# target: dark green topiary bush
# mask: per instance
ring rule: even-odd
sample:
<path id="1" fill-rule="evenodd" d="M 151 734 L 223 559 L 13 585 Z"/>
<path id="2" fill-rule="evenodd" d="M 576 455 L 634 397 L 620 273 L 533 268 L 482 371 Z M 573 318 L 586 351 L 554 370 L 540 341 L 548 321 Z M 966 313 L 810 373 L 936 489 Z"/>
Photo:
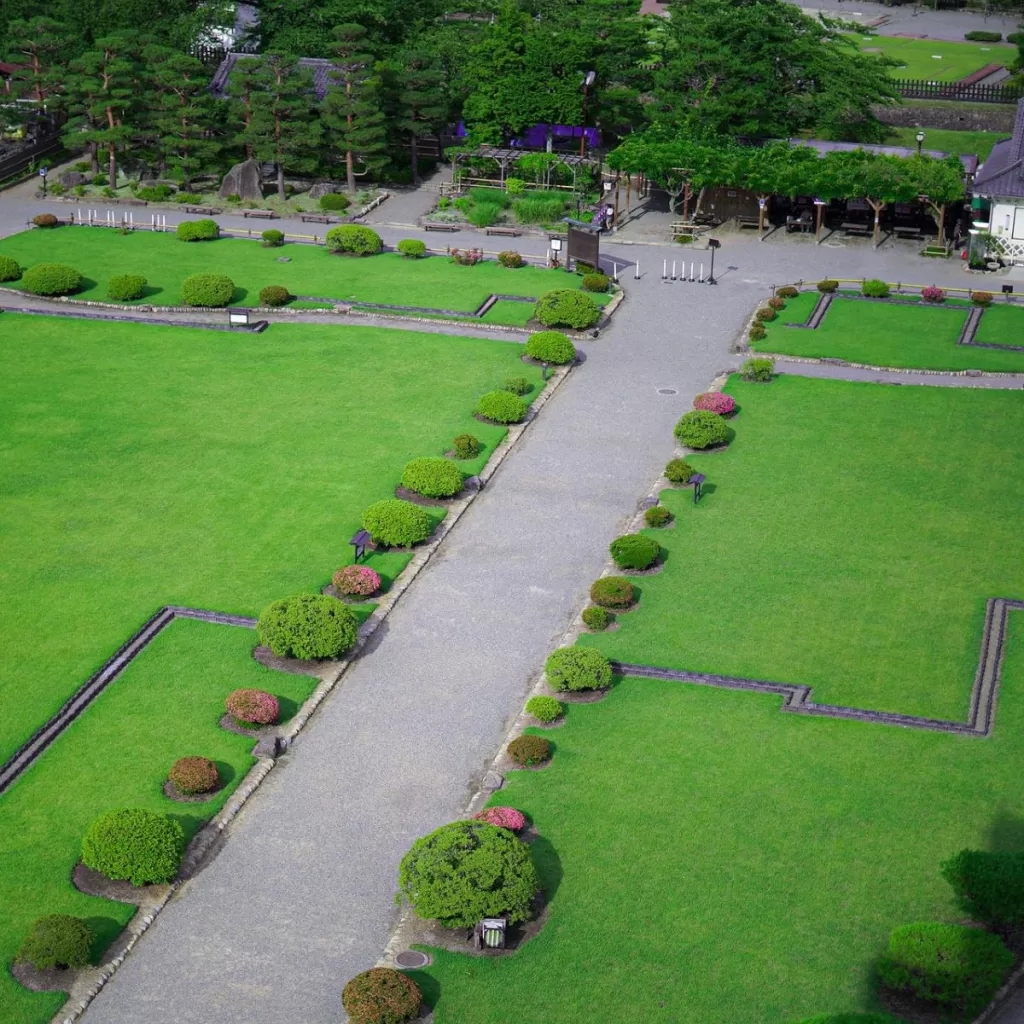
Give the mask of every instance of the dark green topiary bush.
<path id="1" fill-rule="evenodd" d="M 525 377 L 507 377 L 504 382 L 501 389 L 516 395 L 521 396 L 528 394 L 533 390 L 533 386 Z"/>
<path id="2" fill-rule="evenodd" d="M 407 547 L 421 542 L 431 535 L 433 528 L 432 520 L 423 509 L 412 503 L 398 499 L 386 499 L 370 505 L 363 514 L 362 525 L 369 532 L 376 543 L 390 547 Z"/>
<path id="3" fill-rule="evenodd" d="M 228 305 L 234 297 L 235 287 L 233 281 L 225 275 L 215 274 L 196 274 L 186 278 L 181 284 L 181 297 L 184 305 L 190 306 L 220 308 Z"/>
<path id="4" fill-rule="evenodd" d="M 466 460 L 474 458 L 482 452 L 482 444 L 475 436 L 468 434 L 462 434 L 455 437 L 452 443 L 453 447 L 452 450 L 455 458 L 461 460 Z"/>
<path id="5" fill-rule="evenodd" d="M 1002 37 L 1002 33 L 993 31 L 979 30 L 973 30 L 965 33 L 964 38 L 969 41 L 988 42 L 996 43 L 1001 41 Z"/>
<path id="6" fill-rule="evenodd" d="M 279 247 L 283 245 L 285 237 L 284 233 L 277 229 L 268 229 L 261 232 L 262 247 Z"/>
<path id="7" fill-rule="evenodd" d="M 526 355 L 534 360 L 555 365 L 561 365 L 574 362 L 576 358 L 576 350 L 571 340 L 565 335 L 556 331 L 544 331 L 535 333 L 528 339 L 526 346 Z"/>
<path id="8" fill-rule="evenodd" d="M 521 422 L 525 418 L 528 408 L 527 403 L 520 397 L 504 390 L 500 390 L 486 393 L 478 400 L 475 410 L 477 415 L 497 423 L 508 424 Z"/>
<path id="9" fill-rule="evenodd" d="M 333 228 L 326 233 L 325 240 L 328 250 L 334 253 L 347 253 L 363 256 L 373 255 L 381 252 L 383 245 L 380 235 L 371 229 L 362 225 L 349 224 Z"/>
<path id="10" fill-rule="evenodd" d="M 507 751 L 514 761 L 521 766 L 527 767 L 543 763 L 551 758 L 551 744 L 547 739 L 535 735 L 525 734 L 512 740 L 507 746 Z"/>
<path id="11" fill-rule="evenodd" d="M 130 881 L 134 886 L 170 882 L 177 872 L 184 848 L 184 834 L 180 825 L 166 816 L 141 808 L 130 808 L 107 812 L 94 821 L 83 838 L 82 861 L 86 866 L 112 879 Z"/>
<path id="12" fill-rule="evenodd" d="M 644 514 L 644 518 L 647 525 L 654 528 L 661 528 L 667 526 L 673 519 L 673 515 L 668 509 L 663 506 L 658 505 L 646 510 Z"/>
<path id="13" fill-rule="evenodd" d="M 608 608 L 625 608 L 632 604 L 636 598 L 636 588 L 628 578 L 617 576 L 607 576 L 599 579 L 593 583 L 590 589 L 590 598 L 597 605 Z"/>
<path id="14" fill-rule="evenodd" d="M 125 274 L 112 277 L 108 283 L 108 297 L 115 302 L 126 302 L 140 298 L 144 293 L 147 283 L 146 278 L 140 275 Z"/>
<path id="15" fill-rule="evenodd" d="M 897 928 L 891 933 L 888 948 L 878 964 L 878 973 L 883 983 L 888 987 L 963 1013 L 974 1014 L 984 1008 L 1004 981 L 1014 962 L 1014 957 L 998 937 L 976 928 L 942 923 L 920 923 Z"/>
<path id="16" fill-rule="evenodd" d="M 461 821 L 440 827 L 414 843 L 400 864 L 398 901 L 407 901 L 422 919 L 435 919 L 447 927 L 472 927 L 483 918 L 506 916 L 513 925 L 528 919 L 533 898 L 540 884 L 527 847 L 509 831 L 481 821 Z"/>
<path id="17" fill-rule="evenodd" d="M 48 915 L 36 920 L 21 946 L 15 958 L 16 962 L 27 963 L 38 970 L 50 970 L 56 968 L 81 968 L 88 964 L 92 933 L 84 921 L 76 917 L 65 915 Z"/>
<path id="18" fill-rule="evenodd" d="M 352 978 L 343 989 L 342 998 L 343 1007 L 352 1024 L 405 1024 L 417 1017 L 422 1000 L 421 992 L 413 980 L 401 971 L 389 968 L 372 968 Z"/>
<path id="19" fill-rule="evenodd" d="M 863 281 L 862 288 L 862 294 L 867 297 L 880 298 L 888 298 L 890 294 L 890 289 L 886 282 L 876 279 Z"/>
<path id="20" fill-rule="evenodd" d="M 449 498 L 463 489 L 463 474 L 451 460 L 438 457 L 423 457 L 410 461 L 404 468 L 401 480 L 402 486 L 428 497 L 435 498 Z"/>
<path id="21" fill-rule="evenodd" d="M 774 378 L 774 360 L 762 357 L 755 357 L 745 361 L 742 367 L 743 379 L 756 382 L 771 382 Z"/>
<path id="22" fill-rule="evenodd" d="M 589 648 L 575 647 L 563 647 L 552 652 L 546 660 L 545 671 L 549 685 L 555 690 L 580 691 L 608 688 L 611 684 L 612 678 L 611 668 L 608 659 L 598 651 Z"/>
<path id="23" fill-rule="evenodd" d="M 603 631 L 613 622 L 613 616 L 605 608 L 598 606 L 589 606 L 582 613 L 582 619 L 585 625 L 590 629 L 596 631 Z"/>
<path id="24" fill-rule="evenodd" d="M 685 484 L 697 471 L 690 463 L 682 459 L 673 459 L 665 467 L 665 476 L 670 482 L 678 484 Z"/>
<path id="25" fill-rule="evenodd" d="M 608 276 L 602 273 L 588 273 L 583 276 L 581 284 L 584 291 L 596 293 L 605 293 L 608 291 L 610 280 Z"/>
<path id="26" fill-rule="evenodd" d="M 9 282 L 19 280 L 22 275 L 22 270 L 19 264 L 12 257 L 0 254 L 0 282 Z"/>
<path id="27" fill-rule="evenodd" d="M 424 241 L 417 239 L 405 239 L 399 241 L 396 248 L 404 257 L 416 259 L 426 256 L 427 248 Z"/>
<path id="28" fill-rule="evenodd" d="M 623 569 L 644 570 L 650 567 L 657 559 L 661 551 L 660 545 L 652 538 L 639 534 L 629 534 L 617 538 L 610 543 L 609 550 L 616 565 Z"/>
<path id="29" fill-rule="evenodd" d="M 543 325 L 549 327 L 567 327 L 577 329 L 586 329 L 596 324 L 600 316 L 600 307 L 590 296 L 578 290 L 566 289 L 557 289 L 540 296 L 535 308 L 535 317 Z"/>
<path id="30" fill-rule="evenodd" d="M 180 240 L 188 242 L 219 239 L 219 227 L 216 221 L 208 218 L 194 221 L 183 221 L 178 224 L 176 230 L 177 236 Z"/>
<path id="31" fill-rule="evenodd" d="M 336 212 L 345 210 L 350 206 L 350 201 L 347 196 L 339 193 L 329 193 L 322 196 L 319 200 L 319 206 L 322 211 L 327 212 Z"/>
<path id="32" fill-rule="evenodd" d="M 721 415 L 706 410 L 694 410 L 683 415 L 674 428 L 674 435 L 681 444 L 694 449 L 705 449 L 726 443 L 728 439 L 728 427 Z"/>
<path id="33" fill-rule="evenodd" d="M 31 267 L 22 274 L 21 287 L 30 293 L 42 296 L 62 296 L 71 294 L 79 290 L 82 284 L 82 275 L 76 270 L 68 265 L 56 263 L 42 263 Z"/>
<path id="34" fill-rule="evenodd" d="M 942 865 L 942 875 L 952 887 L 963 910 L 972 918 L 1000 928 L 1014 927 L 1024 924 L 1024 853 L 1003 853 L 963 850 Z"/>
<path id="35" fill-rule="evenodd" d="M 259 295 L 259 301 L 261 306 L 266 307 L 282 307 L 294 299 L 294 297 L 285 286 L 269 285 L 261 289 Z"/>
<path id="36" fill-rule="evenodd" d="M 838 289 L 839 281 L 832 279 L 824 279 L 817 282 L 816 288 L 822 293 L 833 293 Z"/>
<path id="37" fill-rule="evenodd" d="M 555 721 L 564 714 L 564 706 L 556 698 L 544 695 L 539 695 L 530 698 L 527 702 L 525 708 L 526 713 L 545 723 Z"/>
<path id="38" fill-rule="evenodd" d="M 335 658 L 354 647 L 358 638 L 358 618 L 343 602 L 323 594 L 299 594 L 276 601 L 263 610 L 257 625 L 257 632 L 260 642 L 270 648 L 275 655 L 306 659 Z"/>

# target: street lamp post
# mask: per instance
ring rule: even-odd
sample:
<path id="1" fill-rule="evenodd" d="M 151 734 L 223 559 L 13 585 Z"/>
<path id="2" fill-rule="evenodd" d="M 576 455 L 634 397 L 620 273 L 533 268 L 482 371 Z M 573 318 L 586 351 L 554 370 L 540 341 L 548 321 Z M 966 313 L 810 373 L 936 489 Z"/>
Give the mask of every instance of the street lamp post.
<path id="1" fill-rule="evenodd" d="M 922 145 L 925 139 L 925 131 L 920 130 L 916 133 L 917 153 L 918 157 L 922 155 Z"/>

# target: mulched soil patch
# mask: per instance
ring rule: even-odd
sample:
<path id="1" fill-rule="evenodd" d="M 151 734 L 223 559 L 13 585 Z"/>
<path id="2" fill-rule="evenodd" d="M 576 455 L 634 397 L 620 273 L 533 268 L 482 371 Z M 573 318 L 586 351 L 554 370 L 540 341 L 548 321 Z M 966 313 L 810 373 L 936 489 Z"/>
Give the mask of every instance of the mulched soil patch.
<path id="1" fill-rule="evenodd" d="M 500 427 L 510 428 L 519 424 L 511 423 L 503 423 L 483 416 L 477 413 L 472 414 L 476 420 L 483 423 Z"/>
<path id="2" fill-rule="evenodd" d="M 610 633 L 621 629 L 621 623 L 614 621 L 608 624 L 608 626 L 601 630 L 595 629 L 591 629 L 588 627 L 584 626 L 585 632 L 592 634 L 601 633 Z"/>
<path id="3" fill-rule="evenodd" d="M 271 669 L 288 673 L 318 677 L 323 669 L 323 662 L 315 660 L 304 660 L 275 655 L 268 646 L 260 645 L 253 650 L 253 658 L 262 665 Z"/>
<path id="4" fill-rule="evenodd" d="M 561 702 L 572 704 L 589 704 L 598 702 L 604 699 L 607 695 L 609 691 L 605 689 L 598 690 L 576 691 L 558 691 L 554 694 Z"/>
<path id="5" fill-rule="evenodd" d="M 548 729 L 554 729 L 559 728 L 565 724 L 567 718 L 563 715 L 553 721 L 549 722 L 544 722 L 535 719 L 531 721 L 529 728 Z"/>
<path id="6" fill-rule="evenodd" d="M 397 486 L 394 492 L 396 497 L 422 506 L 441 507 L 446 507 L 453 501 L 459 500 L 464 494 L 464 490 L 459 492 L 450 498 L 444 499 L 427 497 L 415 491 L 401 486 Z"/>
<path id="7" fill-rule="evenodd" d="M 214 798 L 223 787 L 224 783 L 219 780 L 215 788 L 207 792 L 189 795 L 181 793 L 170 780 L 164 782 L 163 791 L 168 798 L 181 803 L 199 803 L 208 801 Z"/>
<path id="8" fill-rule="evenodd" d="M 506 772 L 520 771 L 539 771 L 544 770 L 551 766 L 553 762 L 553 757 L 550 757 L 546 760 L 540 763 L 532 765 L 521 765 L 514 761 L 509 756 L 508 761 L 511 763 Z"/>
<path id="9" fill-rule="evenodd" d="M 663 551 L 652 566 L 644 570 L 628 569 L 618 569 L 622 574 L 628 577 L 634 577 L 651 576 L 656 575 L 663 571 L 665 564 L 665 554 Z M 631 607 L 637 606 L 635 602 Z"/>
<path id="10" fill-rule="evenodd" d="M 275 726 L 271 725 L 260 727 L 247 727 L 239 724 L 231 715 L 227 713 L 221 717 L 218 723 L 221 728 L 238 735 L 258 739 L 275 728 Z"/>
<path id="11" fill-rule="evenodd" d="M 374 594 L 365 596 L 355 595 L 347 595 L 339 594 L 336 588 L 332 583 L 321 589 L 322 594 L 329 596 L 348 604 L 361 604 L 379 599 L 381 591 L 377 590 Z"/>
<path id="12" fill-rule="evenodd" d="M 563 365 L 567 366 L 572 364 L 547 364 L 541 361 L 535 359 L 524 354 L 520 357 L 523 362 L 533 366 L 540 367 L 548 366 L 553 370 L 560 368 Z M 577 354 L 577 361 L 579 361 L 579 354 Z"/>
<path id="13" fill-rule="evenodd" d="M 55 969 L 44 970 L 38 969 L 27 963 L 16 962 L 11 965 L 11 974 L 23 987 L 32 991 L 41 992 L 53 991 L 70 992 L 79 972 L 72 969 Z"/>
<path id="14" fill-rule="evenodd" d="M 155 895 L 166 890 L 165 885 L 155 885 L 133 886 L 129 881 L 112 879 L 79 863 L 75 868 L 72 875 L 72 882 L 78 890 L 87 894 L 120 902 L 138 905 Z"/>

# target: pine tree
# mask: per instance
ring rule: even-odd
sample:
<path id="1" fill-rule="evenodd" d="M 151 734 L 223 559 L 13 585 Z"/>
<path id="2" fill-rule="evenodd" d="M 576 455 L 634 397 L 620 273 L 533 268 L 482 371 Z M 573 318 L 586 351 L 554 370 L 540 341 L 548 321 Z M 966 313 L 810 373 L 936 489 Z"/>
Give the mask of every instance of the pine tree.
<path id="1" fill-rule="evenodd" d="M 419 183 L 417 146 L 419 138 L 437 132 L 446 121 L 448 109 L 443 72 L 430 52 L 420 49 L 404 53 L 401 58 L 402 70 L 399 74 L 400 90 L 398 101 L 397 128 L 409 135 L 413 184 Z"/>
<path id="2" fill-rule="evenodd" d="M 60 102 L 62 81 L 66 75 L 68 46 L 71 33 L 65 25 L 46 17 L 36 17 L 31 19 L 11 22 L 8 27 L 10 46 L 6 57 L 10 62 L 21 66 L 14 79 L 15 98 L 33 101 L 37 115 L 45 109 L 51 110 Z"/>

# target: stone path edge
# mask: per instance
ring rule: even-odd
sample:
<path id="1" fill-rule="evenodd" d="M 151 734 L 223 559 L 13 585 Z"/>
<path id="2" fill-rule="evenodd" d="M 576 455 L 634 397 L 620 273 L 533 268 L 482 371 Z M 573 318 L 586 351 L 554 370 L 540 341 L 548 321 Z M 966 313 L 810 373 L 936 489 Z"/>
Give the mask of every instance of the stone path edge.
<path id="1" fill-rule="evenodd" d="M 389 591 L 381 599 L 375 612 L 363 625 L 357 645 L 346 659 L 329 664 L 320 676 L 321 681 L 279 735 L 289 745 L 303 728 L 326 697 L 331 693 L 355 658 L 376 631 L 486 483 L 490 480 L 521 437 L 576 364 L 554 369 L 545 388 L 529 408 L 527 417 L 521 424 L 513 424 L 480 473 L 481 488 L 452 506 L 428 544 L 418 550 Z M 122 950 L 114 958 L 92 970 L 81 972 L 65 1004 L 52 1019 L 53 1024 L 74 1024 L 82 1015 L 159 913 L 186 881 L 199 870 L 217 840 L 276 764 L 274 758 L 261 758 L 249 771 L 218 813 L 199 830 L 185 851 L 179 876 L 150 907 L 140 909 L 122 931 Z M 153 634 L 157 633 L 177 617 L 188 617 L 235 625 L 256 624 L 252 618 L 230 624 L 225 620 L 246 618 L 171 606 L 154 615 L 135 636 L 139 636 L 164 613 L 174 612 Z"/>

